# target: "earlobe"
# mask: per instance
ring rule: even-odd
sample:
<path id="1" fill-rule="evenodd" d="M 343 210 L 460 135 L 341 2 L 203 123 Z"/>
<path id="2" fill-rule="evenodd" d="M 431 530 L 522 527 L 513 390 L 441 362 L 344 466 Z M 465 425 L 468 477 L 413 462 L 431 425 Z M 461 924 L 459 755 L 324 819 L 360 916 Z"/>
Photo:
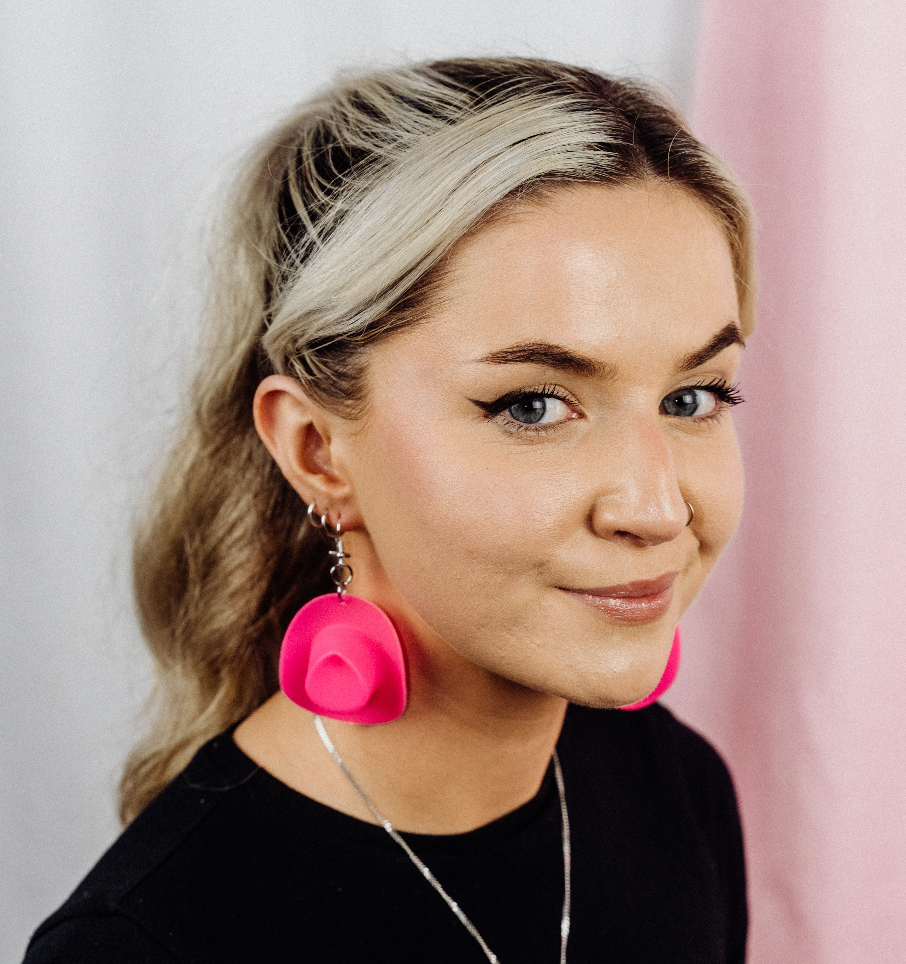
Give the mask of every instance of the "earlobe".
<path id="1" fill-rule="evenodd" d="M 309 397 L 295 379 L 284 375 L 270 375 L 263 380 L 256 391 L 253 404 L 253 417 L 258 434 L 288 482 L 306 503 L 340 506 L 350 496 L 350 486 L 336 463 L 333 452 L 334 435 L 331 423 L 334 417 Z M 350 518 L 348 508 L 343 517 Z"/>

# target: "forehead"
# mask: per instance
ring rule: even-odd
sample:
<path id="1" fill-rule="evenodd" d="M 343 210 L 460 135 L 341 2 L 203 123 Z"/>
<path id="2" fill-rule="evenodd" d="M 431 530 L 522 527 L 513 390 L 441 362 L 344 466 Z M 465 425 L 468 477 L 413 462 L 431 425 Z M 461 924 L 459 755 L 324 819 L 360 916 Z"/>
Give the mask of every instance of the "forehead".
<path id="1" fill-rule="evenodd" d="M 428 323 L 403 332 L 403 354 L 411 354 L 410 362 L 431 365 L 468 364 L 483 355 L 519 342 L 546 341 L 564 345 L 613 367 L 634 364 L 642 347 L 646 356 L 672 365 L 676 358 L 708 342 L 722 328 L 739 317 L 731 254 L 724 234 L 704 204 L 678 188 L 655 182 L 611 187 L 594 185 L 565 187 L 540 200 L 518 205 L 503 217 L 462 240 L 451 252 L 443 294 Z"/>

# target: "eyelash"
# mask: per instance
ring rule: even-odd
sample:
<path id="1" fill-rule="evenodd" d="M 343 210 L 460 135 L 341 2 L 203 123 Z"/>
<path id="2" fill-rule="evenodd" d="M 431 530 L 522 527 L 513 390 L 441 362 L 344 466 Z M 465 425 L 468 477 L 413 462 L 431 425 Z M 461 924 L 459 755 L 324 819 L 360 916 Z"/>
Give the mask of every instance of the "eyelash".
<path id="1" fill-rule="evenodd" d="M 484 418 L 490 421 L 498 417 L 513 405 L 525 399 L 540 396 L 557 399 L 573 406 L 578 406 L 578 401 L 568 394 L 560 386 L 553 384 L 545 384 L 535 388 L 527 389 L 520 389 L 506 394 L 492 402 L 487 403 L 476 400 L 471 400 L 484 411 Z M 506 426 L 508 430 L 521 433 L 541 434 L 558 428 L 562 423 L 534 425 L 513 420 L 508 420 Z"/>
<path id="2" fill-rule="evenodd" d="M 738 385 L 731 385 L 723 379 L 718 377 L 707 383 L 685 386 L 685 390 L 701 390 L 711 392 L 721 404 L 711 414 L 695 419 L 686 419 L 686 421 L 694 421 L 700 424 L 711 421 L 720 417 L 729 409 L 746 401 L 739 390 Z"/>
<path id="3" fill-rule="evenodd" d="M 513 405 L 527 398 L 542 396 L 560 400 L 572 406 L 580 404 L 559 386 L 554 384 L 545 384 L 531 389 L 521 389 L 508 393 L 489 403 L 471 400 L 484 411 L 484 417 L 489 421 L 497 418 Z M 721 404 L 710 414 L 694 419 L 683 419 L 683 421 L 693 421 L 698 424 L 710 422 L 722 416 L 727 409 L 742 403 L 744 399 L 736 385 L 731 385 L 721 378 L 715 378 L 709 382 L 685 386 L 676 390 L 699 390 L 711 392 Z M 560 427 L 563 423 L 535 425 L 508 420 L 506 424 L 508 430 L 520 433 L 542 434 Z"/>

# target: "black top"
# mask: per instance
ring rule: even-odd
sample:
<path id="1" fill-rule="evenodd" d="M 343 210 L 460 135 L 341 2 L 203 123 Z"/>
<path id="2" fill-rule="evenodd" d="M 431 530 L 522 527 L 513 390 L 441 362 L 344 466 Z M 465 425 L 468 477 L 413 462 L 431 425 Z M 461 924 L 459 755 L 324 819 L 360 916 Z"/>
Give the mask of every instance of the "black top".
<path id="1" fill-rule="evenodd" d="M 361 964 L 372 963 L 487 964 L 481 948 L 384 829 L 347 816 L 290 789 L 246 757 L 227 733 L 203 746 L 188 767 L 124 832 L 60 910 L 39 928 L 27 952 L 26 963 L 258 964 Z M 730 776 L 717 754 L 704 740 L 657 704 L 636 713 L 569 707 L 559 744 L 572 836 L 572 922 L 567 961 L 661 964 L 743 962 L 747 921 L 741 831 Z M 551 767 L 537 795 L 520 808 L 472 832 L 448 836 L 406 834 L 406 839 L 468 916 L 502 964 L 557 964 L 563 889 L 560 805 Z"/>

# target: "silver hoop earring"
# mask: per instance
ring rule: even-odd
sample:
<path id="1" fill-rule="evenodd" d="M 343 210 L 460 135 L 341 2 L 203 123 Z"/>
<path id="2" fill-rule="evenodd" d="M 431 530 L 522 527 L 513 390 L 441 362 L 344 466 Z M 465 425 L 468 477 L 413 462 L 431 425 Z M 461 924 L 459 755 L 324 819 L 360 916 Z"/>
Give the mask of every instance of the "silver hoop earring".
<path id="1" fill-rule="evenodd" d="M 310 525 L 316 529 L 323 529 L 326 518 L 326 516 L 318 513 L 314 502 L 308 506 L 307 513 L 307 518 Z"/>
<path id="2" fill-rule="evenodd" d="M 686 524 L 686 527 L 690 526 L 695 516 L 695 511 L 692 505 L 688 501 L 684 500 L 689 510 L 689 518 Z"/>

